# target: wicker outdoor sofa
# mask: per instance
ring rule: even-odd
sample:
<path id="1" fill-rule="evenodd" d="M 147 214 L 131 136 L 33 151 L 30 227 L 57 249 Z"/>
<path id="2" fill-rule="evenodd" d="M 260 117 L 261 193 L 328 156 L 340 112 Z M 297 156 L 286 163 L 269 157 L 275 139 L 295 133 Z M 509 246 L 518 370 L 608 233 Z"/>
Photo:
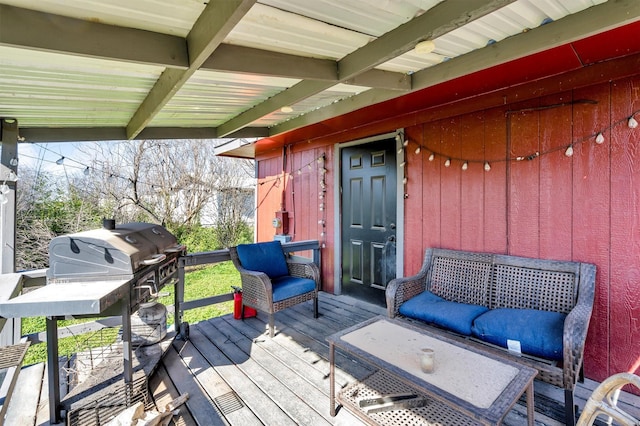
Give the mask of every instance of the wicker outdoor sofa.
<path id="1" fill-rule="evenodd" d="M 480 346 L 486 350 L 538 369 L 538 379 L 565 389 L 565 415 L 567 424 L 575 424 L 574 388 L 581 374 L 585 342 L 594 300 L 596 266 L 588 263 L 537 259 L 497 254 L 430 248 L 425 253 L 423 265 L 416 276 L 392 280 L 386 288 L 386 297 L 388 317 L 399 316 L 428 327 L 473 346 Z"/>

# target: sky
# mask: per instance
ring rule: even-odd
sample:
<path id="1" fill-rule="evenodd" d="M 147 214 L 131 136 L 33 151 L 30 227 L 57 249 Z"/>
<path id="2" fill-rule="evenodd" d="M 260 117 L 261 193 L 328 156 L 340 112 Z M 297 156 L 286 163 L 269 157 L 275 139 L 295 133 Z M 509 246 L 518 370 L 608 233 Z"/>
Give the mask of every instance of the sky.
<path id="1" fill-rule="evenodd" d="M 18 176 L 20 173 L 20 167 L 26 167 L 44 172 L 49 173 L 55 176 L 65 176 L 68 174 L 82 173 L 86 167 L 90 164 L 90 159 L 80 148 L 84 145 L 93 145 L 94 142 L 65 142 L 61 143 L 18 143 L 18 150 L 19 161 L 18 170 Z M 63 156 L 62 164 L 57 164 Z"/>

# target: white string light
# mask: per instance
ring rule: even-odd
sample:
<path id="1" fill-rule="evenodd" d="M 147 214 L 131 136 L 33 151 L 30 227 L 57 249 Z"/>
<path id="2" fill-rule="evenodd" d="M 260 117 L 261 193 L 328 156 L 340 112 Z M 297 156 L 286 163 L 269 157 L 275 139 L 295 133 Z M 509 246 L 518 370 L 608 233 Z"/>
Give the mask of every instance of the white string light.
<path id="1" fill-rule="evenodd" d="M 629 129 L 634 129 L 638 128 L 638 121 L 634 118 L 640 111 L 636 111 L 627 117 L 611 124 L 611 125 L 581 139 L 575 140 L 569 145 L 562 146 L 550 149 L 544 152 L 537 152 L 527 155 L 523 155 L 501 159 L 493 159 L 489 161 L 483 160 L 477 160 L 449 157 L 444 153 L 440 153 L 431 149 L 425 145 L 418 145 L 416 152 L 420 149 L 427 149 L 430 153 L 427 160 L 434 161 L 436 156 L 445 158 L 444 167 L 450 167 L 452 159 L 462 163 L 461 170 L 467 170 L 471 163 L 482 163 L 485 171 L 490 171 L 491 167 L 490 162 L 531 161 L 542 155 L 548 154 L 560 150 L 564 150 L 564 155 L 570 157 L 574 155 L 574 146 L 588 141 L 593 141 L 598 145 L 603 144 L 606 140 L 604 133 L 620 123 L 625 123 Z"/>

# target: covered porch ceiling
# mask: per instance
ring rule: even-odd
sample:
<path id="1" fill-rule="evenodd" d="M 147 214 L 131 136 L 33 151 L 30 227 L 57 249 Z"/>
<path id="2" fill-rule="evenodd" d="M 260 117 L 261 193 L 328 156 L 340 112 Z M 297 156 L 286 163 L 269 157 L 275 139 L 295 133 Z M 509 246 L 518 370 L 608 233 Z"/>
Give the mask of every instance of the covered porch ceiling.
<path id="1" fill-rule="evenodd" d="M 640 52 L 640 9 L 637 0 L 174 0 L 0 0 L 0 117 L 18 119 L 20 141 L 41 142 L 146 139 L 217 139 L 216 153 L 252 158 L 256 155 L 257 137 L 283 141 L 318 125 L 391 100 L 405 99 L 408 94 L 444 104 L 460 96 L 455 87 L 464 87 L 469 93 L 490 90 L 491 70 L 502 70 L 492 78 L 505 80 L 500 87 L 583 67 L 603 60 Z M 416 103 L 399 101 L 392 105 L 400 114 Z"/>

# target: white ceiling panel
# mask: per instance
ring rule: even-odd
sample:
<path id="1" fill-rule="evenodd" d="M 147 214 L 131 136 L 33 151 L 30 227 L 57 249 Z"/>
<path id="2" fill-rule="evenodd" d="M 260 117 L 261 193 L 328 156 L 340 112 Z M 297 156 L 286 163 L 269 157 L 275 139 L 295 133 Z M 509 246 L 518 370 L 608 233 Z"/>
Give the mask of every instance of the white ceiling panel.
<path id="1" fill-rule="evenodd" d="M 160 67 L 56 54 L 31 50 L 25 50 L 0 46 L 0 115 L 19 118 L 21 125 L 37 127 L 94 126 L 122 126 L 126 124 L 157 79 L 162 71 Z"/>
<path id="2" fill-rule="evenodd" d="M 202 12 L 206 3 L 198 0 L 77 0 L 2 0 L 0 3 L 62 16 L 77 18 L 81 20 L 144 30 L 185 37 L 191 29 L 194 23 Z"/>
<path id="3" fill-rule="evenodd" d="M 0 0 L 0 116 L 17 118 L 22 128 L 74 129 L 113 128 L 104 134 L 123 134 L 133 139 L 146 127 L 169 128 L 210 127 L 222 136 L 232 135 L 246 128 L 279 133 L 316 120 L 305 116 L 324 118 L 419 89 L 420 72 L 471 52 L 487 52 L 482 64 L 486 67 L 497 61 L 486 46 L 519 36 L 552 22 L 561 24 L 567 16 L 585 17 L 590 26 L 570 25 L 571 35 L 556 31 L 550 39 L 538 37 L 539 50 L 548 49 L 568 39 L 565 43 L 640 20 L 640 9 L 630 1 L 575 0 L 343 0 Z M 431 35 L 436 33 L 434 52 L 422 54 L 406 50 Z M 293 106 L 293 113 L 282 113 L 280 106 Z"/>

